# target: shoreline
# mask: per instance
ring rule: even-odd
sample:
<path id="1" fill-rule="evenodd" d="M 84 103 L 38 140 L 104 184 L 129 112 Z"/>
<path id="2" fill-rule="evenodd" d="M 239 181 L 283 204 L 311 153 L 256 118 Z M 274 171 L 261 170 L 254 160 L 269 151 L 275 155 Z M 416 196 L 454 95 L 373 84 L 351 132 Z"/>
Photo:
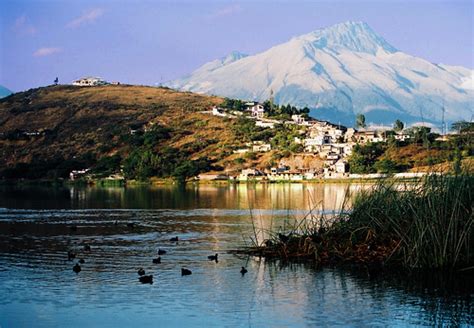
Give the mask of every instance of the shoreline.
<path id="1" fill-rule="evenodd" d="M 189 180 L 183 183 L 170 179 L 151 179 L 147 181 L 127 180 L 108 180 L 104 179 L 90 180 L 76 180 L 76 181 L 56 179 L 23 180 L 0 180 L 0 186 L 85 186 L 108 187 L 146 186 L 185 186 L 214 185 L 218 186 L 241 185 L 273 185 L 300 184 L 304 185 L 321 184 L 372 184 L 381 181 L 385 181 L 397 183 L 410 182 L 417 182 L 422 177 L 405 178 L 383 177 L 377 178 L 348 178 L 326 179 L 316 179 L 297 181 L 286 180 L 282 181 L 254 180 L 243 181 L 223 180 Z"/>

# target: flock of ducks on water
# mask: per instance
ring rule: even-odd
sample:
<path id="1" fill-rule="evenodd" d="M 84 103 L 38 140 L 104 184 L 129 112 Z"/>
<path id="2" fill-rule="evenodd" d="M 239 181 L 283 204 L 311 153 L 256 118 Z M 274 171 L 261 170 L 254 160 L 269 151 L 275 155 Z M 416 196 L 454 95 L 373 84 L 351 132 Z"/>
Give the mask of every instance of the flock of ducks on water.
<path id="1" fill-rule="evenodd" d="M 146 275 L 144 268 L 139 268 L 137 272 L 139 276 L 139 282 L 146 284 L 153 284 L 153 275 Z M 167 253 L 166 250 L 158 249 L 158 257 L 152 259 L 152 264 L 161 264 L 161 255 L 165 255 Z M 77 274 L 82 270 L 80 264 L 84 264 L 85 260 L 81 257 L 75 265 L 74 265 L 72 270 Z M 181 270 L 181 275 L 184 276 L 191 275 L 192 271 L 186 268 L 182 267 Z M 218 264 L 218 252 L 214 255 L 209 255 L 208 258 L 209 261 L 214 261 Z M 68 260 L 70 261 L 76 258 L 76 253 L 70 250 L 69 249 L 68 254 Z M 91 252 L 91 245 L 84 245 L 83 250 L 86 252 Z M 241 267 L 240 273 L 244 276 L 248 271 L 245 267 Z M 171 242 L 178 242 L 179 238 L 177 236 L 168 240 Z M 75 226 L 70 227 L 72 231 L 76 231 L 77 227 Z M 133 222 L 126 225 L 129 227 L 133 227 L 134 226 Z"/>

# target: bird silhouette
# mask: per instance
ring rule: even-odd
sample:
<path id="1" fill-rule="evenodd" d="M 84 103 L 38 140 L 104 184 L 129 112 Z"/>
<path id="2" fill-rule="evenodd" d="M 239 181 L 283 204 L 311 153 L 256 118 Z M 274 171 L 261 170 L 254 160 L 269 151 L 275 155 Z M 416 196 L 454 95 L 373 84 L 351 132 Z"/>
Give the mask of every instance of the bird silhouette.
<path id="1" fill-rule="evenodd" d="M 178 240 L 178 236 L 170 238 L 170 241 L 173 242 L 178 242 L 179 238 Z"/>
<path id="2" fill-rule="evenodd" d="M 208 259 L 212 261 L 218 262 L 218 254 L 216 253 L 217 254 L 208 256 Z"/>
<path id="3" fill-rule="evenodd" d="M 81 260 L 80 258 L 78 262 L 81 264 L 84 264 L 85 262 L 85 260 L 81 258 Z"/>
<path id="4" fill-rule="evenodd" d="M 159 257 L 157 258 L 152 260 L 153 263 L 156 264 L 160 264 L 161 262 L 161 257 Z"/>
<path id="5" fill-rule="evenodd" d="M 143 284 L 152 284 L 153 282 L 153 275 L 144 275 L 139 277 L 139 281 Z"/>
<path id="6" fill-rule="evenodd" d="M 141 276 L 145 275 L 145 270 L 143 268 L 139 268 L 139 270 L 137 272 L 139 276 Z"/>
<path id="7" fill-rule="evenodd" d="M 81 271 L 81 267 L 77 262 L 73 268 L 73 271 L 77 274 Z"/>
<path id="8" fill-rule="evenodd" d="M 188 269 L 184 268 L 182 268 L 181 271 L 182 276 L 189 275 L 193 274 L 192 273 L 192 271 Z"/>
<path id="9" fill-rule="evenodd" d="M 165 250 L 159 249 L 158 251 L 158 255 L 163 255 L 167 253 Z"/>
<path id="10" fill-rule="evenodd" d="M 245 267 L 241 267 L 240 274 L 241 272 L 242 276 L 246 274 L 248 271 Z"/>

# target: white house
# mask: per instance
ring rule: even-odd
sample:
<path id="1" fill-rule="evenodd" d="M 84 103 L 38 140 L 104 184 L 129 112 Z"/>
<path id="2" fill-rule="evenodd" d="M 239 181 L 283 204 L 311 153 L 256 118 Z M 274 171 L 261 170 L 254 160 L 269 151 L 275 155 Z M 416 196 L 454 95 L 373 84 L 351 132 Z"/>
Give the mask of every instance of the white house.
<path id="1" fill-rule="evenodd" d="M 271 150 L 271 145 L 269 144 L 256 144 L 258 145 L 253 145 L 252 150 L 254 152 L 267 152 Z"/>
<path id="2" fill-rule="evenodd" d="M 346 161 L 340 160 L 339 161 L 335 163 L 335 172 L 340 173 L 347 173 L 348 171 L 348 165 Z"/>
<path id="3" fill-rule="evenodd" d="M 216 107 L 218 106 L 213 106 L 212 109 L 212 114 L 215 116 L 225 117 L 227 116 L 222 108 Z"/>
<path id="4" fill-rule="evenodd" d="M 257 118 L 263 118 L 264 116 L 265 110 L 263 105 L 259 104 L 256 104 L 249 108 L 249 111 L 251 111 L 251 116 Z"/>
<path id="5" fill-rule="evenodd" d="M 291 116 L 291 118 L 296 124 L 301 125 L 305 124 L 305 118 L 301 115 L 299 115 L 295 114 Z"/>
<path id="6" fill-rule="evenodd" d="M 72 82 L 72 85 L 77 86 L 97 86 L 109 84 L 106 81 L 99 77 L 83 77 L 85 78 L 81 78 Z"/>

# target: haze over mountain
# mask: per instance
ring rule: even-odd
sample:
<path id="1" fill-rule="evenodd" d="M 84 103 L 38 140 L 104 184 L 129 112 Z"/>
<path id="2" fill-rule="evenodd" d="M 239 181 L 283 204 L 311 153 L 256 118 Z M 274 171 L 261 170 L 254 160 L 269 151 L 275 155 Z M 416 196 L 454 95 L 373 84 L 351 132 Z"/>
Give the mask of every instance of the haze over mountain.
<path id="1" fill-rule="evenodd" d="M 392 124 L 395 119 L 400 119 L 409 124 L 422 122 L 439 125 L 443 118 L 448 123 L 458 120 L 470 120 L 474 113 L 474 70 L 462 67 L 431 63 L 423 59 L 403 53 L 390 44 L 363 22 L 346 22 L 293 38 L 287 42 L 273 47 L 261 53 L 250 56 L 235 52 L 224 58 L 207 63 L 188 76 L 168 83 L 170 87 L 188 91 L 244 99 L 263 101 L 269 98 L 272 91 L 276 103 L 311 107 L 313 117 L 351 125 L 357 113 L 366 114 L 367 122 L 378 124 Z"/>
<path id="2" fill-rule="evenodd" d="M 0 85 L 0 98 L 6 97 L 7 96 L 13 93 L 8 89 Z"/>

